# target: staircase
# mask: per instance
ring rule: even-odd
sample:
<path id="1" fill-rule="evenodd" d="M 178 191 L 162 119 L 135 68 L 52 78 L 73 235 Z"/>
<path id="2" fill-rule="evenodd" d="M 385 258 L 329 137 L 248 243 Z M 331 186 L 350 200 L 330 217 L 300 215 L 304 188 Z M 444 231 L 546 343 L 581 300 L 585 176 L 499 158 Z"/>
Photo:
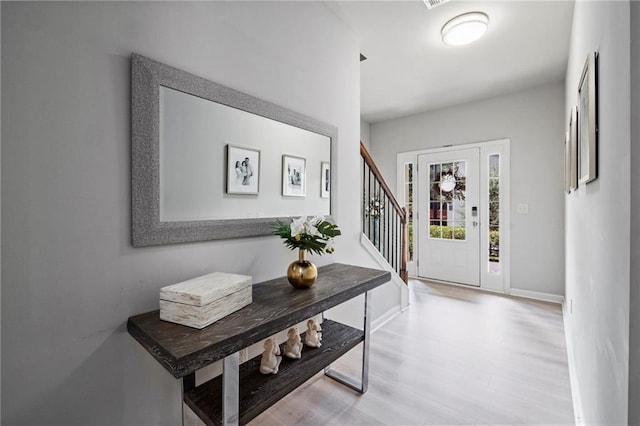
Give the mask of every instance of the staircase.
<path id="1" fill-rule="evenodd" d="M 362 141 L 360 147 L 362 162 L 363 201 L 362 218 L 362 233 L 392 271 L 407 285 L 408 280 L 407 265 L 408 248 L 407 217 L 406 209 L 400 206 Z"/>

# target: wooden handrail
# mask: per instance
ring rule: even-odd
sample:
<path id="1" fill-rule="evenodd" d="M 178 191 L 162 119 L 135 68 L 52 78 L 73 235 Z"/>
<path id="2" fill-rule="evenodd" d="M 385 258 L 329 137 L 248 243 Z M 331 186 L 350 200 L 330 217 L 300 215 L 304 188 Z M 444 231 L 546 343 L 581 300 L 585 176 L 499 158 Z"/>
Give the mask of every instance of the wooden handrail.
<path id="1" fill-rule="evenodd" d="M 408 237 L 407 214 L 406 208 L 400 206 L 393 193 L 384 179 L 381 173 L 364 144 L 360 141 L 360 151 L 364 162 L 373 176 L 379 187 L 383 190 L 385 197 L 393 207 L 400 221 L 400 250 L 401 254 L 399 267 L 397 271 L 404 282 L 408 284 L 408 273 L 407 269 L 408 253 Z"/>
<path id="2" fill-rule="evenodd" d="M 370 169 L 373 174 L 393 206 L 396 211 L 401 218 L 402 223 L 406 223 L 406 215 L 403 211 L 403 208 L 400 206 L 388 185 L 384 179 L 376 164 L 373 160 L 365 145 L 360 141 L 360 152 L 365 162 Z"/>

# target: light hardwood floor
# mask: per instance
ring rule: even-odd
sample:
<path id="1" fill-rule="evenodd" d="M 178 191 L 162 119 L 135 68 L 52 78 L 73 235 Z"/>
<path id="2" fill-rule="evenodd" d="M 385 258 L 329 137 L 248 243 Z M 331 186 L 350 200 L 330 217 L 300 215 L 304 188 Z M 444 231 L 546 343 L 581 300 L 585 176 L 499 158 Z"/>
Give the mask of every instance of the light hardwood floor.
<path id="1" fill-rule="evenodd" d="M 360 395 L 319 374 L 252 421 L 251 425 L 461 425 L 573 425 L 573 413 L 562 316 L 560 305 L 503 296 L 465 288 L 411 280 L 411 309 L 392 320 L 372 335 L 368 393 Z M 359 372 L 360 347 L 353 350 L 336 365 L 340 370 L 354 374 Z"/>

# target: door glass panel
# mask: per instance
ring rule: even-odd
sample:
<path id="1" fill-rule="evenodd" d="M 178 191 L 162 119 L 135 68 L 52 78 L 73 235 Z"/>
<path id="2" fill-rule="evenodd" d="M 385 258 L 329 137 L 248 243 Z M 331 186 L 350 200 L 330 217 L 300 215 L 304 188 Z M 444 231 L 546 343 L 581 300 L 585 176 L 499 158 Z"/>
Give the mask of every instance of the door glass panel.
<path id="1" fill-rule="evenodd" d="M 454 213 L 454 220 L 459 221 L 464 221 L 466 218 L 465 201 L 463 200 L 455 200 L 453 201 Z"/>
<path id="2" fill-rule="evenodd" d="M 499 177 L 499 154 L 493 154 L 489 156 L 489 177 L 492 178 Z"/>
<path id="3" fill-rule="evenodd" d="M 465 240 L 466 238 L 466 233 L 465 222 L 456 222 L 454 223 L 453 232 L 453 238 L 457 240 Z"/>
<path id="4" fill-rule="evenodd" d="M 459 161 L 455 163 L 455 168 L 454 173 L 457 180 L 465 179 L 466 175 L 466 162 L 464 161 Z"/>
<path id="5" fill-rule="evenodd" d="M 442 163 L 434 163 L 429 165 L 430 175 L 429 208 L 430 238 L 449 240 L 466 240 L 465 228 L 466 212 L 465 194 L 466 188 L 466 160 Z"/>
<path id="6" fill-rule="evenodd" d="M 413 261 L 414 226 L 413 219 L 413 186 L 414 164 L 409 162 L 404 164 L 404 186 L 405 190 L 404 197 L 404 204 L 407 214 L 407 223 L 408 245 L 408 260 L 409 262 Z"/>
<path id="7" fill-rule="evenodd" d="M 441 237 L 441 232 L 442 228 L 439 223 L 437 224 L 433 224 L 433 221 L 432 224 L 430 226 L 430 238 L 435 238 L 440 239 Z"/>
<path id="8" fill-rule="evenodd" d="M 492 226 L 498 226 L 499 224 L 499 203 L 497 202 L 490 202 L 489 205 L 489 225 Z"/>
<path id="9" fill-rule="evenodd" d="M 488 156 L 489 169 L 488 186 L 489 189 L 488 200 L 489 219 L 488 228 L 489 239 L 488 237 L 489 248 L 488 246 L 489 253 L 488 272 L 497 274 L 500 273 L 500 190 L 500 154 L 492 154 Z"/>
<path id="10" fill-rule="evenodd" d="M 430 167 L 430 180 L 433 184 L 433 182 L 438 182 L 440 179 L 440 164 L 431 164 Z"/>

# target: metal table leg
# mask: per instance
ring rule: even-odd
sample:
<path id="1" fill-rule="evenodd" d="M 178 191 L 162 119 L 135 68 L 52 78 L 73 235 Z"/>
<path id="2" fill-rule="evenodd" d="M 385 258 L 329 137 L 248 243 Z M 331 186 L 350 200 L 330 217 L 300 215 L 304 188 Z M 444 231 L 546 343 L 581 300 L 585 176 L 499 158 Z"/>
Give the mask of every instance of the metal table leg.
<path id="1" fill-rule="evenodd" d="M 237 426 L 239 423 L 239 352 L 236 352 L 223 359 L 222 395 L 223 415 L 223 426 Z"/>
<path id="2" fill-rule="evenodd" d="M 368 385 L 369 356 L 370 320 L 371 315 L 370 292 L 365 292 L 364 313 L 364 334 L 361 377 L 359 381 L 337 371 L 330 366 L 324 368 L 325 375 L 341 383 L 346 386 L 363 394 L 367 391 Z"/>
<path id="3" fill-rule="evenodd" d="M 187 375 L 182 378 L 181 400 L 182 414 L 182 425 L 185 425 L 186 412 L 185 414 L 185 393 L 195 388 L 195 372 Z"/>

